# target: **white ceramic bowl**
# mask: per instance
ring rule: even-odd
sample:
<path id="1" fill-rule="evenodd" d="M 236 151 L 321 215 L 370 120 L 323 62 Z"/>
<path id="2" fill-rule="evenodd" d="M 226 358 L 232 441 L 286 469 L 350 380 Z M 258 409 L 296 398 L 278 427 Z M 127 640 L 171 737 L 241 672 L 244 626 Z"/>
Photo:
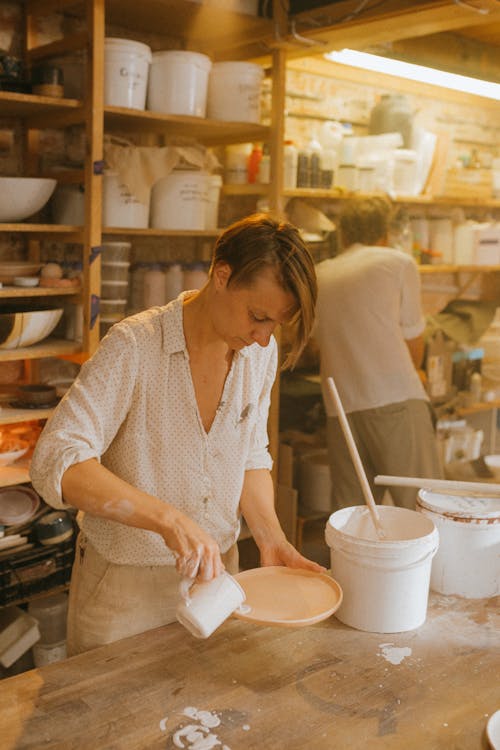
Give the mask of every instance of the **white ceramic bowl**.
<path id="1" fill-rule="evenodd" d="M 38 273 L 43 264 L 29 261 L 0 261 L 0 280 L 3 284 L 10 285 L 14 284 L 14 279 L 18 277 L 34 277 L 34 275 Z"/>
<path id="2" fill-rule="evenodd" d="M 484 456 L 484 460 L 487 466 L 493 474 L 495 478 L 500 479 L 500 454 L 492 454 Z"/>
<path id="3" fill-rule="evenodd" d="M 57 184 L 57 180 L 50 178 L 6 177 L 0 177 L 0 222 L 14 222 L 21 221 L 31 216 L 38 211 L 47 203 Z"/>
<path id="4" fill-rule="evenodd" d="M 0 349 L 14 349 L 34 344 L 46 338 L 53 330 L 61 318 L 63 312 L 62 308 L 36 311 L 14 312 L 0 314 Z"/>
<path id="5" fill-rule="evenodd" d="M 34 287 L 38 286 L 40 279 L 36 276 L 33 277 L 29 276 L 16 276 L 13 280 L 14 285 L 24 287 Z"/>
<path id="6" fill-rule="evenodd" d="M 6 466 L 11 464 L 15 461 L 21 457 L 27 452 L 29 448 L 29 444 L 25 441 L 19 441 L 20 445 L 18 449 L 4 452 L 0 452 L 0 466 Z"/>

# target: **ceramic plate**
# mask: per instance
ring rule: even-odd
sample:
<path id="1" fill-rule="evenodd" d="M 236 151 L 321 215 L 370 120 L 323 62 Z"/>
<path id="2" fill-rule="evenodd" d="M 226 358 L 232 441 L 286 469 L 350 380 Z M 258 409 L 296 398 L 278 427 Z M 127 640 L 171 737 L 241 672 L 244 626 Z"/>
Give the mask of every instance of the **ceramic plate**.
<path id="1" fill-rule="evenodd" d="M 39 497 L 35 491 L 27 487 L 10 487 L 0 490 L 0 523 L 6 525 L 18 525 L 29 521 L 35 514 L 40 504 Z"/>
<path id="2" fill-rule="evenodd" d="M 242 611 L 237 611 L 233 614 L 240 619 L 262 624 L 289 626 L 304 626 L 316 623 L 331 616 L 342 603 L 342 591 L 338 583 L 327 574 L 310 572 L 306 570 L 274 566 L 270 566 L 244 571 L 234 576 L 245 591 L 246 601 Z"/>
<path id="3" fill-rule="evenodd" d="M 492 714 L 488 721 L 486 730 L 487 734 L 488 740 L 493 750 L 500 750 L 500 710 L 498 710 Z"/>

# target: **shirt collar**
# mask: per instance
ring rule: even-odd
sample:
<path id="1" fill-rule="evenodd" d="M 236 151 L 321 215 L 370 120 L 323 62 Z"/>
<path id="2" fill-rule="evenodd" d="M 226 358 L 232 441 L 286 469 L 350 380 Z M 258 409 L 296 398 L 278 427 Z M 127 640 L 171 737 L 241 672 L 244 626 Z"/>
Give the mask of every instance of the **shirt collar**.
<path id="1" fill-rule="evenodd" d="M 165 325 L 165 349 L 168 355 L 184 351 L 187 355 L 187 348 L 183 328 L 183 301 L 194 292 L 190 291 L 184 291 L 175 299 L 169 303 L 170 314 L 165 316 L 164 327 Z M 245 358 L 250 357 L 250 350 L 251 346 L 256 346 L 256 344 L 251 344 L 234 353 Z"/>

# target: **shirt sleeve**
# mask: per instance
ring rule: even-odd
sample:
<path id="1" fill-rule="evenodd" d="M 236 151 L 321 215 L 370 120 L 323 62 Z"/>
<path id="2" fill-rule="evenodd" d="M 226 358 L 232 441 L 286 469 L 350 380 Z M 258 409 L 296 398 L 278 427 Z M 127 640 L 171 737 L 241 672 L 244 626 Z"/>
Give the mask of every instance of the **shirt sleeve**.
<path id="1" fill-rule="evenodd" d="M 61 481 L 64 473 L 72 465 L 93 458 L 100 460 L 126 417 L 132 396 L 138 368 L 138 356 L 135 338 L 127 326 L 116 324 L 102 341 L 94 356 L 82 366 L 80 373 L 46 425 L 37 443 L 32 459 L 30 472 L 32 483 L 36 490 L 48 504 L 56 508 L 68 508 L 62 496 Z"/>
<path id="2" fill-rule="evenodd" d="M 276 341 L 273 336 L 270 344 L 272 350 L 270 355 L 267 360 L 267 364 L 259 399 L 258 404 L 257 418 L 251 438 L 250 448 L 245 466 L 245 470 L 259 469 L 272 469 L 273 461 L 268 449 L 269 441 L 267 429 L 271 392 L 272 387 L 275 380 L 277 368 L 277 346 Z"/>
<path id="3" fill-rule="evenodd" d="M 421 288 L 419 272 L 417 265 L 413 259 L 406 255 L 402 271 L 401 292 L 400 324 L 404 338 L 408 340 L 415 338 L 421 335 L 425 327 L 425 322 L 422 314 L 421 301 Z"/>

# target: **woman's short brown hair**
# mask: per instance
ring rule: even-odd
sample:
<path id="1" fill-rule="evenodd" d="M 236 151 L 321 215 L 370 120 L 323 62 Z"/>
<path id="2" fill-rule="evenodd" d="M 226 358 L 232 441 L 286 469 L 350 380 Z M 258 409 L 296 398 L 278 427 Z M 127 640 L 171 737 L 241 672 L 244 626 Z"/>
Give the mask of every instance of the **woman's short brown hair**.
<path id="1" fill-rule="evenodd" d="M 288 222 L 276 220 L 266 213 L 258 213 L 245 218 L 232 224 L 220 235 L 215 244 L 210 273 L 219 262 L 227 263 L 232 270 L 228 285 L 239 286 L 249 286 L 266 269 L 272 269 L 283 289 L 293 295 L 296 301 L 297 309 L 290 323 L 295 329 L 292 346 L 285 359 L 284 367 L 294 366 L 309 338 L 314 320 L 314 312 L 317 294 L 317 287 L 314 261 L 297 228 Z"/>

